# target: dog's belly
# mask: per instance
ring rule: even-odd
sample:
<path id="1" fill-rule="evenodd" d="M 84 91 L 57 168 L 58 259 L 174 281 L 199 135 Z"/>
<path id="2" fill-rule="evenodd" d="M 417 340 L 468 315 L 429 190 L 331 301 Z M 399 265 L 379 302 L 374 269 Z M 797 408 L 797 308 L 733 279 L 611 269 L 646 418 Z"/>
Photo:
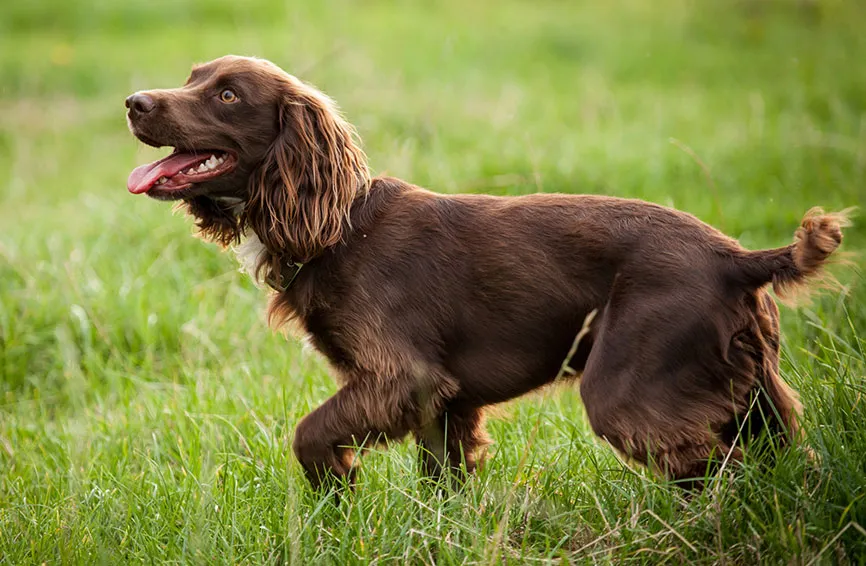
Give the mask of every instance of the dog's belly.
<path id="1" fill-rule="evenodd" d="M 549 369 L 531 369 L 515 368 L 511 371 L 494 374 L 487 374 L 483 380 L 475 379 L 460 379 L 461 386 L 455 400 L 475 406 L 480 406 L 501 403 L 523 395 L 552 381 L 558 373 Z"/>
<path id="2" fill-rule="evenodd" d="M 568 379 L 583 370 L 592 346 L 592 333 L 583 336 L 574 352 L 570 352 L 580 329 L 580 324 L 552 325 L 548 328 L 521 329 L 505 335 L 487 336 L 479 343 L 468 343 L 452 358 L 448 368 L 460 385 L 459 400 L 478 406 L 503 402 L 525 394 L 551 382 L 558 377 Z"/>

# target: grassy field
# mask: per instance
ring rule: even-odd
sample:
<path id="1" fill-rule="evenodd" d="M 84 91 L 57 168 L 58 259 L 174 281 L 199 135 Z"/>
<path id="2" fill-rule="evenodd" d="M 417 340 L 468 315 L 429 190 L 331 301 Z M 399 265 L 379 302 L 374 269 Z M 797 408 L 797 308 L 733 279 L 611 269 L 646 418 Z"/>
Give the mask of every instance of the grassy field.
<path id="1" fill-rule="evenodd" d="M 358 491 L 335 506 L 333 498 L 310 493 L 289 448 L 295 423 L 336 389 L 322 360 L 293 340 L 271 334 L 264 324 L 264 294 L 238 273 L 232 257 L 191 237 L 191 222 L 160 203 L 126 194 L 125 179 L 132 167 L 166 153 L 141 147 L 126 131 L 123 98 L 136 89 L 182 85 L 191 64 L 231 52 L 267 57 L 334 96 L 363 137 L 374 171 L 396 175 L 441 192 L 589 192 L 642 198 L 692 212 L 753 248 L 787 244 L 802 213 L 815 204 L 836 210 L 866 202 L 866 4 L 839 0 L 636 0 L 613 2 L 298 2 L 217 0 L 11 1 L 0 3 L 0 564 L 79 563 L 538 563 L 866 563 L 866 286 L 857 265 L 835 270 L 845 287 L 799 308 L 783 308 L 783 376 L 802 392 L 809 445 L 819 458 L 810 465 L 799 451 L 785 451 L 765 467 L 749 457 L 738 472 L 727 471 L 707 492 L 687 500 L 678 489 L 620 461 L 590 433 L 575 389 L 550 389 L 497 409 L 489 422 L 495 444 L 487 467 L 460 493 L 435 496 L 419 484 L 411 444 L 365 458 Z M 846 250 L 866 250 L 863 222 L 847 232 Z"/>

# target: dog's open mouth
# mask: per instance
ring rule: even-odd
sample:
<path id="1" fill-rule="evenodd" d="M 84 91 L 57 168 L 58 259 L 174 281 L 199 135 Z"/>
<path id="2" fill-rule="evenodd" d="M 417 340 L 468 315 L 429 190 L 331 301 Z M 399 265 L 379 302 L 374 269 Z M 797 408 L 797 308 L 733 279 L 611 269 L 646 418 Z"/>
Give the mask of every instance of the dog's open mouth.
<path id="1" fill-rule="evenodd" d="M 172 154 L 155 162 L 139 166 L 130 173 L 127 185 L 130 192 L 134 194 L 145 193 L 155 188 L 161 191 L 177 191 L 185 189 L 196 183 L 202 182 L 225 174 L 234 169 L 237 163 L 237 158 L 229 152 L 216 150 L 188 151 L 175 150 Z"/>

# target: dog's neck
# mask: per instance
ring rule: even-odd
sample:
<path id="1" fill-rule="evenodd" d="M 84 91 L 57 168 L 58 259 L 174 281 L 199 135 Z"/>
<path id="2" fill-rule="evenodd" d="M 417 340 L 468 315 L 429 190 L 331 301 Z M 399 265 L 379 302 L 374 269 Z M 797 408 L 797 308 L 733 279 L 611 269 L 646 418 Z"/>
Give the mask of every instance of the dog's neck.
<path id="1" fill-rule="evenodd" d="M 278 260 L 279 269 L 278 273 L 272 266 L 275 262 L 255 232 L 249 229 L 243 233 L 241 243 L 231 248 L 240 264 L 240 271 L 249 275 L 258 286 L 265 284 L 276 291 L 283 292 L 290 287 L 302 269 L 304 264 L 287 260 Z"/>
<path id="2" fill-rule="evenodd" d="M 283 292 L 289 288 L 301 270 L 304 264 L 281 258 L 274 258 L 267 249 L 257 234 L 249 228 L 242 228 L 239 238 L 240 243 L 231 247 L 240 265 L 240 271 L 247 274 L 258 285 L 266 284 L 276 291 Z M 221 208 L 226 209 L 234 216 L 239 225 L 242 221 L 241 219 L 247 202 L 240 197 L 222 196 L 212 198 Z M 274 264 L 280 266 L 275 269 Z"/>
<path id="3" fill-rule="evenodd" d="M 228 196 L 217 196 L 213 197 L 198 197 L 207 201 L 201 206 L 189 207 L 190 213 L 197 217 L 204 237 L 228 244 L 240 264 L 240 271 L 249 275 L 258 286 L 266 285 L 280 292 L 287 290 L 297 277 L 303 265 L 295 261 L 287 252 L 276 253 L 269 251 L 257 233 L 249 226 L 244 224 L 243 215 L 246 209 L 246 202 L 243 198 Z M 349 218 L 345 219 L 343 245 L 349 240 L 355 232 L 366 232 L 397 185 L 386 179 L 379 179 L 363 191 L 359 190 L 353 204 Z M 218 232 L 215 236 L 201 227 L 211 225 L 210 212 L 219 210 L 221 214 L 234 219 L 234 243 L 226 242 Z M 331 249 L 324 249 L 319 256 L 327 254 Z"/>

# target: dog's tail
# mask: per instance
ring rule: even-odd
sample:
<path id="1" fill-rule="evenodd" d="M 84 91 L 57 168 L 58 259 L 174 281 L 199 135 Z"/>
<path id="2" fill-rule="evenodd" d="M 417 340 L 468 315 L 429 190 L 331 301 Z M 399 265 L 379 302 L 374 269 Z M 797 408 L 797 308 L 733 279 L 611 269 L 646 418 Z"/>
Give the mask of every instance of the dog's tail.
<path id="1" fill-rule="evenodd" d="M 850 225 L 849 217 L 853 209 L 835 213 L 826 213 L 820 208 L 813 208 L 807 212 L 795 234 L 794 242 L 786 247 L 766 250 L 748 251 L 737 254 L 735 262 L 739 281 L 747 286 L 758 287 L 771 282 L 774 290 L 780 297 L 790 297 L 796 291 L 803 288 L 811 282 L 820 279 L 825 263 L 842 242 L 842 228 Z"/>

